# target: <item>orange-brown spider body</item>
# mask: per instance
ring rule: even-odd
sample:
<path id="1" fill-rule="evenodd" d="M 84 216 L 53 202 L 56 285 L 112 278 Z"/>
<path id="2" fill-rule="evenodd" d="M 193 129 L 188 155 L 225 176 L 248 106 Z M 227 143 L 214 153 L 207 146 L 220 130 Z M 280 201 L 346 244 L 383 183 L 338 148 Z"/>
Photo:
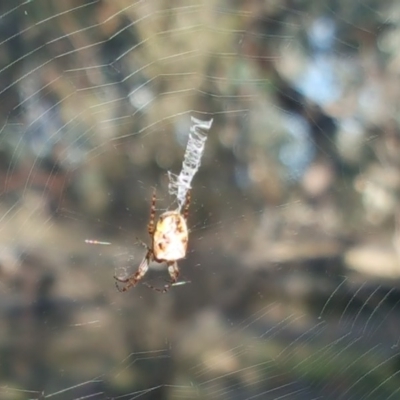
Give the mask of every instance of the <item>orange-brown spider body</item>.
<path id="1" fill-rule="evenodd" d="M 147 248 L 147 252 L 138 269 L 134 274 L 126 278 L 121 278 L 114 276 L 115 280 L 126 284 L 121 288 L 117 285 L 118 290 L 123 292 L 135 286 L 143 278 L 147 271 L 151 260 L 160 263 L 166 262 L 168 269 L 171 280 L 163 289 L 158 289 L 150 285 L 146 285 L 155 290 L 165 293 L 172 285 L 176 283 L 179 277 L 179 270 L 177 260 L 184 258 L 186 254 L 188 241 L 188 234 L 187 221 L 190 202 L 190 190 L 187 194 L 182 215 L 179 210 L 163 212 L 155 224 L 155 215 L 156 194 L 155 190 L 153 193 L 150 217 L 150 221 L 148 225 L 148 231 L 151 238 L 151 248 L 142 242 L 143 246 Z"/>
<path id="2" fill-rule="evenodd" d="M 177 211 L 167 211 L 160 216 L 155 228 L 152 240 L 152 248 L 154 260 L 158 262 L 167 262 L 176 261 L 185 257 L 187 249 L 188 237 L 188 230 L 185 218 Z"/>

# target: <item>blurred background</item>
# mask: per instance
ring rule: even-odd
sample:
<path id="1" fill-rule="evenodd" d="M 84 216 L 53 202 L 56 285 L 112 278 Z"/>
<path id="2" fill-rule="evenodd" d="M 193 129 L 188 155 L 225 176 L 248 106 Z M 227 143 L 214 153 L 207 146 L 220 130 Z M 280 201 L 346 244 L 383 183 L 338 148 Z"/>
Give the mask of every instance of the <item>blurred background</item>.
<path id="1" fill-rule="evenodd" d="M 25 0 L 0 2 L 0 399 L 133 399 L 156 400 L 185 399 L 353 399 L 400 399 L 400 209 L 398 203 L 400 188 L 400 3 L 395 1 L 219 0 L 129 0 Z M 180 173 L 192 116 L 206 120 L 214 118 L 199 172 L 194 177 L 189 220 L 189 251 L 179 263 L 183 285 L 173 287 L 166 295 L 154 292 L 141 283 L 126 293 L 117 292 L 113 276 L 133 273 L 146 253 L 136 237 L 150 244 L 147 229 L 153 188 L 157 187 L 157 214 L 174 207 L 174 200 L 168 193 L 168 171 Z M 169 277 L 165 266 L 155 264 L 142 281 L 161 287 Z M 107 244 L 89 244 L 88 239 Z"/>

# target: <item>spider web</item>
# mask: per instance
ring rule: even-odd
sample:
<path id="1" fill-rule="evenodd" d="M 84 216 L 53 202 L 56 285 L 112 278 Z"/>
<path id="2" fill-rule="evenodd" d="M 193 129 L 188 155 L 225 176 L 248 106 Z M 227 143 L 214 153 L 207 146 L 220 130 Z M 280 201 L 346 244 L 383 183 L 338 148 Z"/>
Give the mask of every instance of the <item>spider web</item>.
<path id="1" fill-rule="evenodd" d="M 397 87 L 400 8 L 395 1 L 362 0 L 357 2 L 245 1 L 127 1 L 30 0 L 0 2 L 0 273 L 0 399 L 274 399 L 395 399 L 400 397 L 399 250 L 399 92 Z M 182 284 L 163 296 L 140 284 L 123 295 L 115 290 L 113 275 L 120 268 L 131 274 L 143 259 L 143 248 L 135 243 L 135 237 L 145 240 L 152 190 L 157 187 L 157 213 L 170 208 L 176 199 L 169 194 L 168 171 L 179 174 L 193 119 L 212 122 L 201 164 L 192 183 L 189 250 L 185 260 L 179 260 Z M 168 277 L 165 266 L 153 265 L 144 280 L 161 282 Z"/>

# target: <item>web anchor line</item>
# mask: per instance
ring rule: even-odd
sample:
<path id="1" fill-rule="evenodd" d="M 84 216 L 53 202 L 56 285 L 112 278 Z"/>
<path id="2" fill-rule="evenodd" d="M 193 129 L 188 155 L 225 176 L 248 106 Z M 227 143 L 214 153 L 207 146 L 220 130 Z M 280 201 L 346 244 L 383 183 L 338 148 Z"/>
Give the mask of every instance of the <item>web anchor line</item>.
<path id="1" fill-rule="evenodd" d="M 201 158 L 204 152 L 205 144 L 207 138 L 208 132 L 212 125 L 213 119 L 206 121 L 191 117 L 192 124 L 190 130 L 189 137 L 185 152 L 181 171 L 179 175 L 174 174 L 168 171 L 169 183 L 168 190 L 169 188 L 169 194 L 176 197 L 178 204 L 178 210 L 180 211 L 185 201 L 187 192 L 191 189 L 191 183 L 194 176 L 198 170 L 201 164 Z"/>

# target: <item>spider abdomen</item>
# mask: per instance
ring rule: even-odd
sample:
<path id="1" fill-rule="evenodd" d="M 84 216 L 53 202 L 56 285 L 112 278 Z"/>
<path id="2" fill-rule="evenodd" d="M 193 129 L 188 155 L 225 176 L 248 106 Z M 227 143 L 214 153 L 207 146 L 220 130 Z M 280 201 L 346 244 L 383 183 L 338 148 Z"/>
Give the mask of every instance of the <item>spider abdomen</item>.
<path id="1" fill-rule="evenodd" d="M 154 257 L 157 261 L 175 261 L 185 257 L 187 248 L 188 236 L 188 231 L 186 221 L 182 215 L 177 211 L 167 211 L 160 216 L 158 221 L 157 221 L 153 237 L 153 244 L 152 248 Z"/>

